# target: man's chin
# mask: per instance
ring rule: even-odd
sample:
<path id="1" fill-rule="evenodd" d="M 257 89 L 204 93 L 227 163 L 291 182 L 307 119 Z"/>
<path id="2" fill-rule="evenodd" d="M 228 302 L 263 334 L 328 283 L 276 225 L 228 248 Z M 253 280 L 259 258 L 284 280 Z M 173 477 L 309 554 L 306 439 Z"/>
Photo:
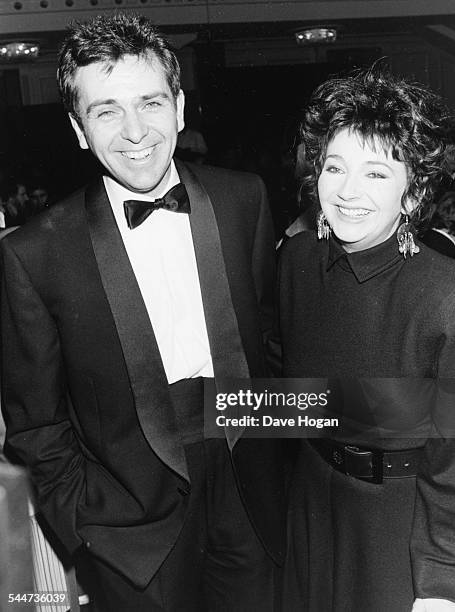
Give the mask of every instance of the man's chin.
<path id="1" fill-rule="evenodd" d="M 161 183 L 164 177 L 159 178 L 155 181 L 151 181 L 149 175 L 146 180 L 132 180 L 130 177 L 126 178 L 110 175 L 118 184 L 132 192 L 139 194 L 149 194 L 154 191 L 160 188 Z"/>
<path id="2" fill-rule="evenodd" d="M 131 191 L 136 193 L 145 195 L 146 194 L 153 195 L 153 192 L 161 189 L 161 185 L 165 184 L 168 174 L 168 169 L 165 169 L 163 173 L 157 173 L 155 168 L 150 167 L 139 174 L 127 173 L 113 175 L 111 172 L 111 177 L 122 186 Z"/>

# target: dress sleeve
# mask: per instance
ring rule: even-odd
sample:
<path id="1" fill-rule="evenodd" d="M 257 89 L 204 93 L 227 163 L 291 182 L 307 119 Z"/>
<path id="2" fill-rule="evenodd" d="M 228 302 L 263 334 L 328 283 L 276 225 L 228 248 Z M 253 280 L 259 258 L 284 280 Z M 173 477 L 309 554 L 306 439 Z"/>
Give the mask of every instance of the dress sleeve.
<path id="1" fill-rule="evenodd" d="M 445 332 L 440 336 L 436 386 L 436 397 L 432 413 L 432 430 L 424 448 L 424 457 L 417 478 L 416 504 L 411 545 L 414 585 L 417 598 L 441 598 L 455 603 L 455 292 L 446 297 L 439 315 Z"/>

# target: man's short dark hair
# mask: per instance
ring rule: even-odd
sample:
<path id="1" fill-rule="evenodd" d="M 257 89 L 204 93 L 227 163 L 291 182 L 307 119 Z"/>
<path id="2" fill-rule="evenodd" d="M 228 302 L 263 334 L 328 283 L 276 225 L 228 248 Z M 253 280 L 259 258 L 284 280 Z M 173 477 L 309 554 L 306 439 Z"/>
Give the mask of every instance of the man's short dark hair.
<path id="1" fill-rule="evenodd" d="M 453 128 L 453 122 L 449 112 L 440 98 L 420 85 L 393 76 L 377 63 L 369 69 L 357 71 L 349 76 L 330 79 L 319 86 L 312 95 L 301 128 L 302 152 L 304 156 L 306 170 L 303 182 L 317 202 L 317 184 L 323 165 L 328 144 L 337 133 L 345 128 L 351 130 L 373 147 L 378 144 L 391 153 L 395 160 L 404 162 L 408 176 L 408 183 L 403 196 L 403 204 L 408 197 L 417 203 L 412 220 L 424 222 L 431 213 L 434 195 L 443 177 L 446 151 Z"/>
<path id="2" fill-rule="evenodd" d="M 6 201 L 11 198 L 11 199 L 16 198 L 20 186 L 26 187 L 26 183 L 25 179 L 21 176 L 10 176 L 0 184 L 0 198 Z"/>
<path id="3" fill-rule="evenodd" d="M 176 56 L 168 42 L 147 18 L 134 14 L 119 13 L 109 16 L 100 15 L 87 22 L 75 22 L 71 24 L 60 51 L 57 78 L 62 100 L 67 111 L 77 119 L 78 115 L 78 99 L 75 84 L 75 76 L 77 69 L 95 63 L 104 63 L 108 74 L 117 62 L 125 56 L 132 56 L 157 59 L 162 65 L 172 96 L 176 99 L 180 90 L 180 68 Z"/>

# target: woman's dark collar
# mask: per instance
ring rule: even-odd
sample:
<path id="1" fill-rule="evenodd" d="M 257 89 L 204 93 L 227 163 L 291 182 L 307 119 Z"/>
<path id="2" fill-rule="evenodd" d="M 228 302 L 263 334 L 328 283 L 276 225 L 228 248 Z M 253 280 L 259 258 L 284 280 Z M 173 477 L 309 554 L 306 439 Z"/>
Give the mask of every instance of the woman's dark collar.
<path id="1" fill-rule="evenodd" d="M 329 249 L 327 265 L 327 271 L 338 261 L 343 268 L 352 270 L 354 274 L 359 282 L 364 282 L 377 275 L 401 261 L 404 261 L 403 256 L 398 250 L 398 244 L 395 233 L 389 238 L 380 244 L 365 250 L 351 253 L 346 252 L 336 238 L 331 236 L 329 240 Z M 349 264 L 346 267 L 343 263 Z"/>

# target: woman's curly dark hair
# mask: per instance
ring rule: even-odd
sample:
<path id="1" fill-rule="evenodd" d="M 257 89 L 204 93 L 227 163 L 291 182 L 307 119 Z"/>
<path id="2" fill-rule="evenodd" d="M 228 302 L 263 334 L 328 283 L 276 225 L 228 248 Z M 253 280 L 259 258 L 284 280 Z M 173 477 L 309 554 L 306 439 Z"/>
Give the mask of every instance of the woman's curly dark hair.
<path id="1" fill-rule="evenodd" d="M 333 78 L 320 85 L 312 95 L 300 131 L 302 143 L 301 151 L 306 161 L 302 187 L 306 187 L 318 203 L 317 186 L 328 144 L 335 134 L 346 128 L 352 130 L 373 146 L 378 142 L 386 151 L 390 150 L 394 159 L 405 163 L 408 175 L 408 184 L 402 198 L 403 204 L 408 197 L 418 203 L 412 215 L 413 221 L 421 224 L 431 215 L 433 198 L 445 173 L 445 156 L 453 131 L 453 118 L 439 97 L 421 86 L 393 76 L 376 64 L 369 69 L 358 71 L 346 77 Z"/>

